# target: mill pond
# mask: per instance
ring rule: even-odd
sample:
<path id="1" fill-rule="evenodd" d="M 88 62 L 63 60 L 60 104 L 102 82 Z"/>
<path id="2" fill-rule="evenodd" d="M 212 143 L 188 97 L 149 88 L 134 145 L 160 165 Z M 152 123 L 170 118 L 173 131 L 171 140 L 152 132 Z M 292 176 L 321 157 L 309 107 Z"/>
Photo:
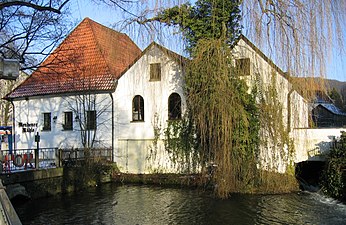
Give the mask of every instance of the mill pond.
<path id="1" fill-rule="evenodd" d="M 80 192 L 29 201 L 21 204 L 15 204 L 15 208 L 23 224 L 104 224 L 108 225 L 115 224 L 182 224 L 269 224 L 346 224 L 346 205 L 325 197 L 317 193 L 303 192 L 275 195 L 252 195 L 238 194 L 232 195 L 230 199 L 224 200 L 218 199 L 206 192 L 192 189 L 168 188 L 153 186 L 121 185 L 110 183 L 88 189 Z"/>

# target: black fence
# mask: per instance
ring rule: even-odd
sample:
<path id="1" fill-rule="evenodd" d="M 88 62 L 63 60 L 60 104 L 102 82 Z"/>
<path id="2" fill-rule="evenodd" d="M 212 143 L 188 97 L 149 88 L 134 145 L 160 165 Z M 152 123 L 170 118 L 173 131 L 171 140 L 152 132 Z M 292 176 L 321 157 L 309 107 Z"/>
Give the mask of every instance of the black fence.
<path id="1" fill-rule="evenodd" d="M 73 149 L 74 148 L 70 149 L 64 149 L 60 150 L 60 154 L 61 164 L 63 166 L 73 166 L 80 165 L 80 162 L 82 162 L 86 160 L 90 160 L 95 162 L 100 161 L 112 161 L 112 149 L 110 148 L 106 148 L 78 149 L 79 148 Z"/>
<path id="2" fill-rule="evenodd" d="M 86 160 L 86 159 L 94 161 L 112 161 L 112 148 L 74 149 L 43 148 L 40 148 L 38 152 L 37 149 L 19 149 L 10 151 L 8 150 L 1 150 L 0 159 L 2 166 L 0 166 L 0 173 L 8 173 L 17 172 L 36 169 L 43 169 L 60 167 L 65 166 L 75 166 Z"/>

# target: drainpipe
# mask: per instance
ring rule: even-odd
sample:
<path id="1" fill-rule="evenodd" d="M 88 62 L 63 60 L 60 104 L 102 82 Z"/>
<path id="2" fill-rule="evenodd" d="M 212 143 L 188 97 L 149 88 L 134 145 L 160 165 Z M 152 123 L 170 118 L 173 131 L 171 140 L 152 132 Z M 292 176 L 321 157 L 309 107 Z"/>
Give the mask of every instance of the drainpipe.
<path id="1" fill-rule="evenodd" d="M 115 91 L 117 87 L 118 83 L 118 79 L 116 79 L 112 82 L 114 82 L 114 91 L 109 93 L 111 98 L 112 104 L 112 161 L 113 163 L 115 159 L 114 158 L 114 144 L 115 132 L 114 115 L 114 101 L 113 94 Z"/>
<path id="2" fill-rule="evenodd" d="M 12 149 L 15 154 L 16 148 L 16 140 L 15 136 L 16 138 L 15 125 L 15 107 L 13 101 L 13 99 L 9 99 L 10 102 L 12 106 L 12 115 L 13 113 L 12 118 L 12 136 L 13 146 L 12 144 L 13 149 Z"/>
<path id="3" fill-rule="evenodd" d="M 114 161 L 114 99 L 112 93 L 109 93 L 111 98 L 112 104 L 112 154 L 111 159 L 113 163 Z"/>

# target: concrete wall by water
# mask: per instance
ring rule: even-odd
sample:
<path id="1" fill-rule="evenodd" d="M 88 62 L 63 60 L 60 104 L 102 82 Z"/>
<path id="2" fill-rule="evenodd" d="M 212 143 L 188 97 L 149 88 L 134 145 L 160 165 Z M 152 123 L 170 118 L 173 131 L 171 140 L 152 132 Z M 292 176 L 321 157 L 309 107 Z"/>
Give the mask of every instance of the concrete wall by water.
<path id="1" fill-rule="evenodd" d="M 346 128 L 326 128 L 324 129 L 294 129 L 291 134 L 292 138 L 294 138 L 295 149 L 296 155 L 295 160 L 295 164 L 303 161 L 325 161 L 325 155 L 329 152 L 333 142 L 336 138 L 340 137 L 342 131 L 346 131 Z"/>
<path id="2" fill-rule="evenodd" d="M 19 218 L 10 201 L 5 191 L 5 188 L 3 187 L 1 179 L 0 180 L 0 224 L 7 224 L 16 225 L 20 225 L 22 224 Z"/>

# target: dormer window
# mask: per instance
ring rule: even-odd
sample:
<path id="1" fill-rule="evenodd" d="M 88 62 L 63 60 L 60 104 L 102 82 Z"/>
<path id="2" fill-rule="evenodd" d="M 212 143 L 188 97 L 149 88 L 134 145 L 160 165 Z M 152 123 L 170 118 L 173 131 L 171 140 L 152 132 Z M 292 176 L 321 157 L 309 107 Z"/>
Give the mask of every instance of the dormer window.
<path id="1" fill-rule="evenodd" d="M 154 63 L 150 64 L 150 81 L 160 81 L 161 79 L 161 63 Z"/>
<path id="2" fill-rule="evenodd" d="M 235 60 L 235 71 L 237 75 L 242 76 L 246 76 L 250 75 L 250 58 L 240 58 Z"/>

